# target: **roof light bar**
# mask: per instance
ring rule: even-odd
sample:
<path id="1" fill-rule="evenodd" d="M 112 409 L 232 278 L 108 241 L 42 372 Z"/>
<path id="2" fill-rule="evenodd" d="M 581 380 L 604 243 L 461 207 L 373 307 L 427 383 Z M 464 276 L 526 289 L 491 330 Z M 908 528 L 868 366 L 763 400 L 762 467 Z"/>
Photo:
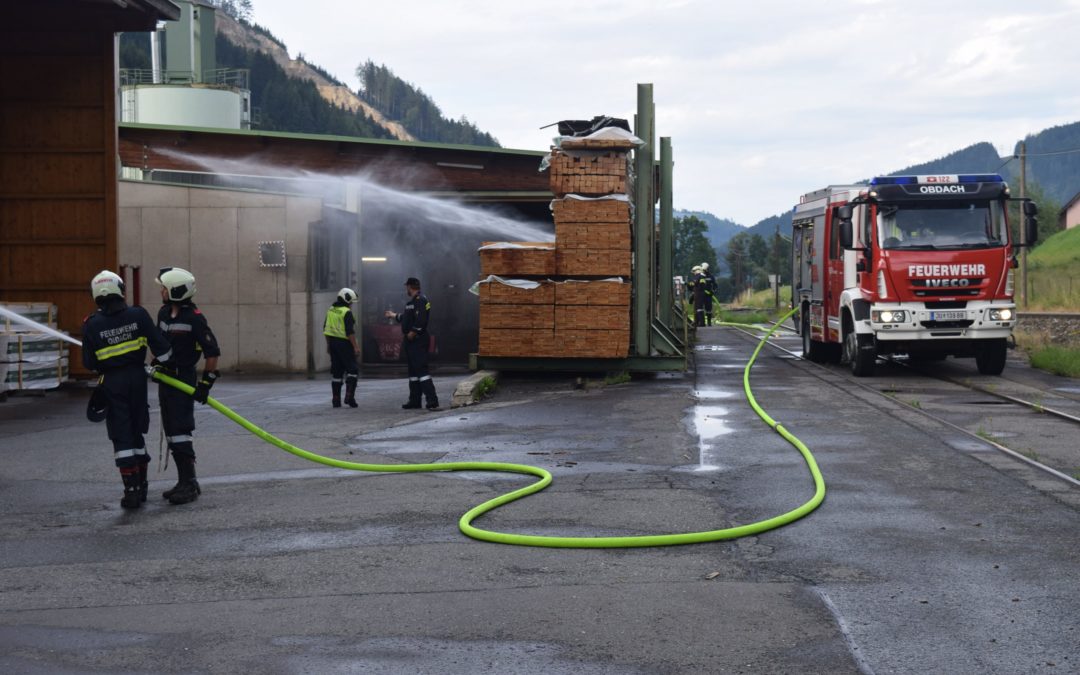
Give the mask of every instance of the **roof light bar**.
<path id="1" fill-rule="evenodd" d="M 874 177 L 870 182 L 870 186 L 885 185 L 939 184 L 946 183 L 1001 183 L 1005 180 L 998 174 L 963 174 L 961 175 L 931 175 L 909 176 L 888 176 Z"/>

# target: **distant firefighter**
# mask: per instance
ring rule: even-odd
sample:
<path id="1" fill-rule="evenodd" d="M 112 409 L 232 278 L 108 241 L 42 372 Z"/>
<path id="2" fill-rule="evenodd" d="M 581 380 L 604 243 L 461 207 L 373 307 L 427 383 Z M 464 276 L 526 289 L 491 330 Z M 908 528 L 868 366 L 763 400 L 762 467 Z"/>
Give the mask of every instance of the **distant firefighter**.
<path id="1" fill-rule="evenodd" d="M 358 407 L 355 396 L 358 378 L 357 356 L 360 352 L 355 333 L 355 320 L 350 307 L 357 299 L 357 295 L 351 288 L 341 288 L 335 301 L 328 311 L 324 323 L 324 332 L 331 361 L 332 408 L 341 408 L 341 391 L 344 375 L 345 391 L 345 404 L 353 408 Z"/>
<path id="2" fill-rule="evenodd" d="M 408 367 L 409 385 L 409 400 L 402 405 L 403 409 L 421 409 L 421 397 L 426 398 L 427 409 L 435 410 L 440 407 L 434 384 L 428 369 L 429 345 L 428 323 L 431 309 L 431 304 L 421 291 L 420 280 L 411 276 L 405 283 L 406 292 L 409 297 L 403 313 L 394 313 L 391 309 L 385 312 L 386 318 L 393 318 L 401 324 Z"/>

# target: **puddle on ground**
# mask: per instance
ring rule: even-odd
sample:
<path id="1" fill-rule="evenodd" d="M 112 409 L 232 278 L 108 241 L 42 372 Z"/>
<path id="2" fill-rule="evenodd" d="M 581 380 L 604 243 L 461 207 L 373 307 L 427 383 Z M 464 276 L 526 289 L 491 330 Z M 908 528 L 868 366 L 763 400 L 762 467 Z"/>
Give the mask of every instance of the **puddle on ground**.
<path id="1" fill-rule="evenodd" d="M 716 452 L 714 441 L 721 436 L 729 434 L 734 431 L 725 419 L 729 411 L 728 407 L 713 405 L 699 405 L 694 408 L 692 421 L 693 431 L 698 437 L 699 455 L 698 465 L 702 471 L 713 470 L 720 470 L 721 466 L 714 462 Z"/>
<path id="2" fill-rule="evenodd" d="M 730 349 L 729 347 L 720 345 L 699 345 L 695 347 L 695 351 L 712 351 L 716 352 L 721 351 L 726 351 Z"/>
<path id="3" fill-rule="evenodd" d="M 736 396 L 735 392 L 719 389 L 698 389 L 694 391 L 694 397 L 700 401 L 729 399 Z"/>

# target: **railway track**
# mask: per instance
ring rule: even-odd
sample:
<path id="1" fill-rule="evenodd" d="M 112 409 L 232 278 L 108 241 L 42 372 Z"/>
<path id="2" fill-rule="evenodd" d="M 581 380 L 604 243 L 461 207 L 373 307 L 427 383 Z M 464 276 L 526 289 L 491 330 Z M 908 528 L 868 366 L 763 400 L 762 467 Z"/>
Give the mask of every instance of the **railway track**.
<path id="1" fill-rule="evenodd" d="M 903 404 L 913 411 L 993 448 L 1011 460 L 1034 468 L 1073 488 L 1080 488 L 1080 420 L 1080 383 L 1070 388 L 1062 379 L 1032 371 L 1020 363 L 1011 363 L 1003 376 L 980 376 L 972 363 L 969 367 L 964 360 L 951 359 L 930 366 L 910 364 L 901 359 L 887 359 L 878 363 L 878 373 L 873 377 L 855 378 L 844 365 L 818 364 L 802 358 L 801 339 L 792 331 L 775 336 L 768 344 L 829 384 L 845 390 L 856 389 Z M 757 337 L 753 331 L 735 328 L 748 336 Z"/>

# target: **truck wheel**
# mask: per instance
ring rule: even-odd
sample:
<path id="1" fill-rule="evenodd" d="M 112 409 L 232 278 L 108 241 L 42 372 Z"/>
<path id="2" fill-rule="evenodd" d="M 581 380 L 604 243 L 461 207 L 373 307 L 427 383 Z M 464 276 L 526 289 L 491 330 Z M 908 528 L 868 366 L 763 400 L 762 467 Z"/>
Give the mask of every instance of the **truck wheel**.
<path id="1" fill-rule="evenodd" d="M 1005 339 L 979 340 L 975 346 L 975 355 L 976 363 L 979 373 L 985 375 L 1001 375 L 1005 365 L 1007 352 L 1007 343 Z"/>
<path id="2" fill-rule="evenodd" d="M 804 358 L 816 363 L 823 363 L 826 359 L 825 349 L 826 345 L 811 338 L 811 333 L 808 312 L 802 312 L 801 327 L 800 331 L 802 339 Z"/>
<path id="3" fill-rule="evenodd" d="M 854 330 L 850 330 L 844 334 L 843 353 L 843 361 L 848 363 L 853 374 L 858 377 L 873 376 L 876 364 L 876 351 L 873 347 L 873 337 L 869 335 L 859 335 Z"/>

